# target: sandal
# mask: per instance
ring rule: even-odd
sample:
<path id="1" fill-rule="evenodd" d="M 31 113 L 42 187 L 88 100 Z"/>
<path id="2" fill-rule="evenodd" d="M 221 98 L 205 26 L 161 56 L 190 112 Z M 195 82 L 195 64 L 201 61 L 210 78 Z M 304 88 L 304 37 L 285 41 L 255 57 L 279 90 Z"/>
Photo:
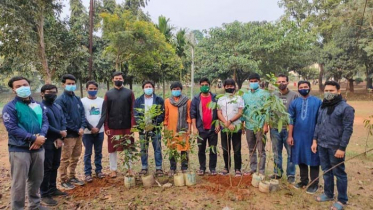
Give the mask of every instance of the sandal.
<path id="1" fill-rule="evenodd" d="M 203 170 L 198 170 L 197 173 L 199 176 L 203 176 L 205 173 L 205 171 Z"/>
<path id="2" fill-rule="evenodd" d="M 226 169 L 222 169 L 224 170 L 220 172 L 220 175 L 224 175 L 225 176 L 229 174 L 229 171 Z"/>
<path id="3" fill-rule="evenodd" d="M 105 174 L 101 172 L 100 171 L 97 175 L 96 173 L 96 177 L 100 179 L 101 179 L 105 178 Z"/>
<path id="4" fill-rule="evenodd" d="M 139 173 L 139 175 L 146 175 L 148 172 L 148 170 L 146 169 L 142 169 Z"/>
<path id="5" fill-rule="evenodd" d="M 171 170 L 168 172 L 168 176 L 171 177 L 175 175 L 175 170 Z"/>
<path id="6" fill-rule="evenodd" d="M 211 176 L 216 176 L 217 174 L 218 173 L 214 170 L 211 170 L 210 173 Z"/>
<path id="7" fill-rule="evenodd" d="M 242 174 L 240 170 L 236 170 L 235 173 L 235 177 L 239 177 L 243 175 Z"/>
<path id="8" fill-rule="evenodd" d="M 155 175 L 158 177 L 162 177 L 164 174 L 163 170 L 161 169 L 156 169 Z"/>
<path id="9" fill-rule="evenodd" d="M 334 198 L 330 198 L 324 193 L 320 195 L 315 198 L 317 202 L 323 202 L 330 201 L 334 200 Z"/>
<path id="10" fill-rule="evenodd" d="M 244 172 L 243 175 L 246 176 L 250 176 L 256 172 L 250 171 L 248 172 Z"/>
<path id="11" fill-rule="evenodd" d="M 93 181 L 93 179 L 91 175 L 86 175 L 85 177 L 85 181 L 89 183 Z"/>
<path id="12" fill-rule="evenodd" d="M 335 202 L 333 205 L 333 207 L 332 205 L 330 209 L 333 210 L 343 210 L 344 209 L 344 205 L 340 202 Z"/>

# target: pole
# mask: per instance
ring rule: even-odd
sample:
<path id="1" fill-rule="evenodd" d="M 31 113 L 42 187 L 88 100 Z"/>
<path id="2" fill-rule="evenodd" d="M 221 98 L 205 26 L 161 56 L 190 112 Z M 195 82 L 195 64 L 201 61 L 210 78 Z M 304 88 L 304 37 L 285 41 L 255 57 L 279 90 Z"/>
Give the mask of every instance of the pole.
<path id="1" fill-rule="evenodd" d="M 93 44 L 93 22 L 94 8 L 94 4 L 93 0 L 90 0 L 90 7 L 89 16 L 90 22 L 89 39 L 89 51 L 90 55 L 89 62 L 89 80 L 93 79 L 92 78 L 93 59 L 93 50 L 92 52 Z"/>
<path id="2" fill-rule="evenodd" d="M 191 99 L 193 98 L 194 82 L 194 46 L 192 46 L 191 49 L 192 60 L 191 69 Z"/>

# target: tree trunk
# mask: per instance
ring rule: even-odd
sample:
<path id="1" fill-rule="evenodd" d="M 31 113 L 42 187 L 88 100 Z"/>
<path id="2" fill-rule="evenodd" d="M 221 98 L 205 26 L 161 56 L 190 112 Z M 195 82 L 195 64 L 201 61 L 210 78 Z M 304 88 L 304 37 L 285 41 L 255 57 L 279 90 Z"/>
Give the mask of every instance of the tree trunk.
<path id="1" fill-rule="evenodd" d="M 129 82 L 129 86 L 132 91 L 133 87 L 133 81 L 132 77 L 128 80 L 131 80 Z"/>
<path id="2" fill-rule="evenodd" d="M 79 80 L 80 90 L 80 97 L 83 98 L 83 88 L 82 79 Z"/>
<path id="3" fill-rule="evenodd" d="M 108 80 L 106 83 L 107 87 L 107 91 L 111 90 L 110 89 L 110 82 Z"/>
<path id="4" fill-rule="evenodd" d="M 352 94 L 354 91 L 354 79 L 350 78 L 352 79 L 348 79 L 349 86 L 349 90 Z"/>
<path id="5" fill-rule="evenodd" d="M 371 78 L 367 78 L 366 88 L 368 88 L 366 89 L 372 88 L 373 83 L 373 79 Z"/>
<path id="6" fill-rule="evenodd" d="M 163 78 L 163 97 L 165 100 L 165 80 Z"/>
<path id="7" fill-rule="evenodd" d="M 319 76 L 318 81 L 319 79 L 318 83 L 319 81 L 319 92 L 324 92 L 324 87 L 322 79 L 323 79 L 324 71 L 324 64 L 320 63 L 319 62 L 319 67 L 320 73 L 319 71 Z"/>
<path id="8" fill-rule="evenodd" d="M 44 20 L 43 9 L 42 11 L 37 24 L 37 30 L 39 41 L 39 46 L 38 44 L 39 52 L 39 58 L 44 72 L 43 72 L 45 83 L 46 84 L 50 84 L 52 80 L 52 75 L 49 69 L 48 64 L 47 57 L 45 51 L 44 32 Z"/>
<path id="9" fill-rule="evenodd" d="M 372 82 L 373 78 L 371 77 L 373 73 L 373 65 L 370 65 L 366 63 L 365 65 L 366 69 L 366 89 L 372 88 L 373 80 Z"/>

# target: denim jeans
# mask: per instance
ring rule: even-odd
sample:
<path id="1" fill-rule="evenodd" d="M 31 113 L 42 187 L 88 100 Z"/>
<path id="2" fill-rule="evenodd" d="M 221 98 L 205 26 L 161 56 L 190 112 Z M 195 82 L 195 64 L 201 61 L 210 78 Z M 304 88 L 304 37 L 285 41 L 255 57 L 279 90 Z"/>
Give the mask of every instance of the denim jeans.
<path id="1" fill-rule="evenodd" d="M 148 136 L 147 135 L 141 135 L 140 134 L 141 146 L 141 155 L 142 169 L 148 169 L 148 149 L 150 140 L 151 140 L 153 147 L 154 151 L 154 155 L 155 159 L 156 169 L 162 169 L 162 160 L 161 141 L 161 135 L 159 132 L 158 134 L 154 133 L 153 134 Z M 147 138 L 146 140 L 146 136 L 147 136 Z"/>
<path id="2" fill-rule="evenodd" d="M 94 147 L 95 155 L 94 161 L 95 165 L 95 170 L 96 174 L 100 173 L 102 170 L 102 163 L 101 165 L 102 157 L 102 147 L 104 139 L 104 133 L 102 132 L 98 134 L 84 134 L 83 137 L 83 143 L 85 147 L 84 162 L 84 169 L 85 175 L 91 175 L 92 173 L 91 159 L 92 153 L 92 147 Z"/>
<path id="3" fill-rule="evenodd" d="M 347 193 L 347 185 L 348 181 L 344 163 L 341 164 L 327 173 L 323 174 L 324 184 L 324 194 L 330 198 L 334 197 L 334 176 L 338 177 L 337 178 L 338 201 L 344 204 L 346 204 L 348 200 Z M 320 159 L 321 167 L 324 172 L 328 170 L 341 162 L 343 162 L 345 158 L 337 158 L 334 156 L 337 150 L 335 149 L 326 148 L 318 146 L 319 155 Z"/>
<path id="4" fill-rule="evenodd" d="M 272 128 L 270 131 L 270 135 L 272 143 L 272 147 L 274 155 L 274 174 L 279 175 L 277 176 L 282 176 L 284 171 L 283 172 L 282 162 L 283 158 L 282 157 L 283 147 L 285 147 L 288 156 L 287 159 L 287 164 L 286 173 L 287 177 L 292 176 L 294 177 L 295 175 L 296 170 L 295 166 L 291 161 L 291 148 L 288 144 L 287 142 L 288 132 L 286 129 L 282 129 L 280 133 L 279 133 L 277 129 Z"/>
<path id="5" fill-rule="evenodd" d="M 43 145 L 43 146 L 45 150 L 44 169 L 44 175 L 42 183 L 40 187 L 40 191 L 41 197 L 46 197 L 50 196 L 50 194 L 57 190 L 57 187 L 56 182 L 58 169 L 60 165 L 61 152 L 61 148 L 57 149 L 55 147 L 53 143 L 49 142 Z"/>

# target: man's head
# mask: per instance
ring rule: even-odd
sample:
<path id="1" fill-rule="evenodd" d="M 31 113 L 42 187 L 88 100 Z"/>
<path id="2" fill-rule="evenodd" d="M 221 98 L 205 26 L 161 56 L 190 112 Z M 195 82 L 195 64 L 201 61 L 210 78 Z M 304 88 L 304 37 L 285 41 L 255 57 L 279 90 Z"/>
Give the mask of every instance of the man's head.
<path id="1" fill-rule="evenodd" d="M 205 77 L 201 79 L 199 83 L 200 83 L 200 91 L 203 93 L 208 93 L 210 90 L 210 82 L 208 78 Z"/>
<path id="2" fill-rule="evenodd" d="M 49 84 L 45 84 L 47 85 L 43 85 L 41 89 L 41 95 L 44 100 L 50 102 L 54 102 L 55 98 L 56 99 L 58 91 L 58 89 L 55 85 Z"/>
<path id="3" fill-rule="evenodd" d="M 173 82 L 170 87 L 172 94 L 172 96 L 177 97 L 179 97 L 181 94 L 183 88 L 181 82 L 177 81 L 175 82 Z"/>
<path id="4" fill-rule="evenodd" d="M 95 97 L 97 95 L 98 89 L 98 83 L 96 81 L 92 80 L 90 82 L 89 80 L 86 84 L 86 88 L 87 92 L 91 97 Z"/>
<path id="5" fill-rule="evenodd" d="M 338 82 L 334 81 L 327 81 L 326 83 L 325 81 L 324 94 L 324 98 L 327 100 L 331 100 L 338 96 L 341 92 L 340 90 L 340 86 Z"/>
<path id="6" fill-rule="evenodd" d="M 73 75 L 69 74 L 65 74 L 64 76 L 63 74 L 61 81 L 65 90 L 68 91 L 75 91 L 76 89 L 76 79 Z"/>
<path id="7" fill-rule="evenodd" d="M 286 90 L 287 87 L 289 82 L 288 77 L 288 76 L 284 74 L 280 74 L 277 76 L 277 80 L 276 83 L 280 86 L 278 86 L 280 90 Z"/>
<path id="8" fill-rule="evenodd" d="M 298 91 L 301 95 L 305 97 L 305 96 L 309 95 L 309 94 L 311 90 L 311 85 L 309 81 L 299 81 L 298 84 Z"/>
<path id="9" fill-rule="evenodd" d="M 259 74 L 255 73 L 253 73 L 249 75 L 250 89 L 255 90 L 257 90 L 259 87 L 260 78 Z"/>
<path id="10" fill-rule="evenodd" d="M 236 84 L 234 80 L 230 78 L 229 78 L 225 80 L 223 84 L 223 86 L 226 92 L 229 93 L 234 93 L 234 92 L 236 88 Z"/>
<path id="11" fill-rule="evenodd" d="M 27 98 L 31 95 L 30 82 L 29 80 L 21 76 L 16 76 L 14 77 L 13 77 L 9 80 L 8 85 L 17 96 L 23 98 Z"/>
<path id="12" fill-rule="evenodd" d="M 142 85 L 143 90 L 146 95 L 150 96 L 154 93 L 154 89 L 155 85 L 153 81 L 149 80 L 147 80 L 143 82 Z"/>
<path id="13" fill-rule="evenodd" d="M 112 75 L 112 80 L 114 84 L 116 87 L 120 87 L 122 86 L 124 81 L 124 77 L 122 72 L 114 72 Z"/>

